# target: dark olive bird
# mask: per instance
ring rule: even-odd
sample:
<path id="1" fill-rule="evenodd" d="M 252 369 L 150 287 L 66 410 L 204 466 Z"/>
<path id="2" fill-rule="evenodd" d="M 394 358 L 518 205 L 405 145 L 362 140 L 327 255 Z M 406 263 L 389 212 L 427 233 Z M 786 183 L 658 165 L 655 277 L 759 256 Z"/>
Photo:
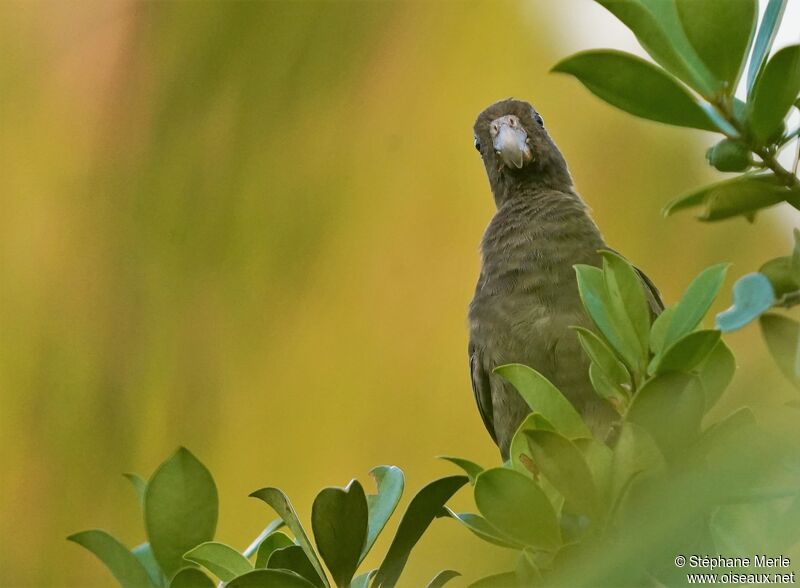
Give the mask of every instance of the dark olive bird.
<path id="1" fill-rule="evenodd" d="M 530 409 L 513 387 L 493 372 L 494 367 L 509 363 L 522 363 L 539 371 L 567 396 L 596 435 L 603 438 L 613 421 L 614 410 L 593 391 L 588 374 L 588 361 L 571 326 L 592 327 L 579 298 L 574 264 L 601 265 L 600 249 L 609 249 L 575 189 L 564 158 L 545 129 L 543 119 L 529 103 L 509 98 L 491 105 L 479 115 L 474 126 L 475 146 L 483 160 L 497 210 L 483 236 L 481 247 L 481 271 L 469 312 L 470 341 L 468 350 L 473 391 L 483 421 L 505 460 L 509 458 L 509 446 L 516 430 Z M 654 315 L 664 308 L 652 282 L 639 272 Z"/>

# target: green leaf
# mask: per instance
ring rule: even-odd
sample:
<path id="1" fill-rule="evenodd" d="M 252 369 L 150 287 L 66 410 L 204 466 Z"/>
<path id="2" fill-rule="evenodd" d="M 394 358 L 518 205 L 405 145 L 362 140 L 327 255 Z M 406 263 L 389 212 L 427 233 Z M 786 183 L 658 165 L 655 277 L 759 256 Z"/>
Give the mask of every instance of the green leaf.
<path id="1" fill-rule="evenodd" d="M 650 374 L 659 374 L 676 371 L 690 372 L 706 359 L 720 340 L 720 332 L 715 330 L 702 330 L 689 333 L 671 345 L 661 354 L 654 357 L 648 370 Z"/>
<path id="2" fill-rule="evenodd" d="M 591 363 L 589 369 L 589 378 L 593 388 L 598 395 L 609 403 L 618 413 L 622 413 L 627 403 L 627 393 L 615 386 L 605 373 L 595 363 Z"/>
<path id="3" fill-rule="evenodd" d="M 329 586 L 327 577 L 306 533 L 302 526 L 296 513 L 288 497 L 280 489 L 272 487 L 268 487 L 255 491 L 249 495 L 259 499 L 270 505 L 281 518 L 294 535 L 298 543 L 303 549 L 325 586 Z"/>
<path id="4" fill-rule="evenodd" d="M 99 530 L 89 530 L 68 536 L 68 540 L 77 543 L 90 551 L 103 562 L 123 588 L 133 588 L 152 587 L 153 585 L 146 570 L 136 557 L 123 545 L 116 539 L 105 531 Z"/>
<path id="5" fill-rule="evenodd" d="M 145 528 L 155 557 L 165 575 L 170 577 L 186 564 L 182 556 L 195 546 L 213 539 L 218 517 L 218 497 L 216 485 L 208 469 L 192 454 L 182 446 L 178 451 L 159 466 L 147 485 L 144 503 Z"/>
<path id="6" fill-rule="evenodd" d="M 603 258 L 603 273 L 605 285 L 610 305 L 609 311 L 619 333 L 623 336 L 626 345 L 637 352 L 640 366 L 646 361 L 649 344 L 650 312 L 645 296 L 643 283 L 634 269 L 626 260 L 617 254 L 610 251 L 601 251 Z"/>
<path id="7" fill-rule="evenodd" d="M 273 532 L 264 539 L 260 544 L 257 550 L 255 568 L 266 568 L 270 556 L 275 550 L 294 545 L 291 539 L 283 533 L 279 532 Z"/>
<path id="8" fill-rule="evenodd" d="M 445 506 L 445 512 L 452 518 L 457 521 L 477 536 L 487 542 L 502 547 L 516 549 L 520 549 L 524 546 L 505 537 L 495 528 L 479 515 L 471 513 L 457 513 Z"/>
<path id="9" fill-rule="evenodd" d="M 668 204 L 662 211 L 664 215 L 668 216 L 680 210 L 705 204 L 706 209 L 698 218 L 704 221 L 716 221 L 739 215 L 746 215 L 781 202 L 797 198 L 797 193 L 787 188 L 772 174 L 761 174 L 759 175 L 745 175 L 706 186 L 695 192 L 680 197 Z"/>
<path id="10" fill-rule="evenodd" d="M 612 50 L 595 50 L 578 53 L 558 63 L 551 71 L 573 75 L 599 98 L 620 109 L 636 116 L 672 125 L 715 131 L 720 130 L 687 89 L 665 71 L 634 55 Z"/>
<path id="11" fill-rule="evenodd" d="M 666 350 L 674 343 L 695 329 L 707 312 L 714 300 L 723 282 L 727 270 L 730 264 L 723 263 L 709 267 L 698 275 L 690 284 L 685 292 L 672 311 L 672 316 L 667 327 L 662 346 Z"/>
<path id="12" fill-rule="evenodd" d="M 480 512 L 491 525 L 513 540 L 522 544 L 546 550 L 553 550 L 560 545 L 560 536 L 557 518 L 548 498 L 539 486 L 521 473 L 505 468 L 493 468 L 485 471 L 479 476 L 475 486 L 475 502 Z"/>
<path id="13" fill-rule="evenodd" d="M 203 566 L 222 581 L 226 582 L 253 569 L 251 563 L 240 553 L 226 544 L 215 542 L 205 542 L 192 549 L 184 555 L 184 559 Z"/>
<path id="14" fill-rule="evenodd" d="M 726 447 L 732 438 L 741 434 L 743 430 L 756 425 L 756 420 L 752 411 L 747 407 L 742 407 L 726 417 L 713 424 L 703 432 L 696 446 L 699 454 L 706 454 L 713 450 L 719 453 L 719 447 Z"/>
<path id="15" fill-rule="evenodd" d="M 709 411 L 717 402 L 733 378 L 736 368 L 736 362 L 734 356 L 724 341 L 720 340 L 712 350 L 707 359 L 700 365 L 698 375 L 705 395 L 705 412 Z"/>
<path id="16" fill-rule="evenodd" d="M 665 456 L 671 457 L 680 453 L 698 436 L 705 405 L 705 400 L 698 378 L 677 372 L 672 372 L 649 379 L 635 396 L 629 410 L 627 417 L 629 421 L 642 427 L 651 435 Z"/>
<path id="17" fill-rule="evenodd" d="M 146 490 L 147 482 L 138 475 L 134 473 L 126 473 L 122 475 L 129 480 L 134 489 L 139 500 L 140 505 L 143 505 Z"/>
<path id="18" fill-rule="evenodd" d="M 532 411 L 540 414 L 562 434 L 566 437 L 571 439 L 583 437 L 591 437 L 591 433 L 580 416 L 572 405 L 560 391 L 543 376 L 531 368 L 520 364 L 509 364 L 495 368 L 494 372 L 510 382 L 528 404 Z"/>
<path id="19" fill-rule="evenodd" d="M 360 483 L 353 479 L 346 488 L 325 488 L 315 498 L 312 509 L 312 527 L 318 550 L 329 570 L 336 586 L 348 586 L 357 569 L 366 539 L 368 524 L 368 508 L 366 496 Z"/>
<path id="20" fill-rule="evenodd" d="M 696 54 L 684 32 L 674 1 L 652 0 L 598 0 L 598 2 L 621 20 L 636 36 L 643 48 L 663 67 L 706 96 L 714 95 L 715 89 L 712 76 Z"/>
<path id="21" fill-rule="evenodd" d="M 427 588 L 440 588 L 446 584 L 446 583 L 455 578 L 461 576 L 459 572 L 452 570 L 442 570 L 427 584 Z"/>
<path id="22" fill-rule="evenodd" d="M 243 552 L 244 556 L 249 559 L 252 555 L 256 554 L 259 548 L 264 541 L 277 530 L 286 525 L 279 517 L 270 522 L 254 540 L 250 544 Z"/>
<path id="23" fill-rule="evenodd" d="M 762 144 L 766 144 L 782 127 L 783 121 L 792 105 L 800 92 L 800 45 L 792 45 L 779 50 L 768 62 L 762 74 L 755 84 L 749 115 L 750 126 L 755 136 Z"/>
<path id="24" fill-rule="evenodd" d="M 756 81 L 762 73 L 779 28 L 786 5 L 787 0 L 769 0 L 756 37 L 748 69 L 747 84 L 747 95 L 751 97 Z"/>
<path id="25" fill-rule="evenodd" d="M 788 317 L 772 313 L 767 313 L 760 316 L 761 330 L 769 351 L 783 375 L 796 387 L 800 388 L 800 373 L 798 373 L 798 340 L 800 336 L 800 323 Z"/>
<path id="26" fill-rule="evenodd" d="M 637 363 L 636 350 L 626 345 L 623 337 L 619 334 L 610 311 L 611 305 L 602 270 L 593 266 L 578 264 L 574 266 L 576 275 L 579 293 L 583 305 L 587 313 L 599 331 L 627 364 L 632 367 L 636 367 Z"/>
<path id="27" fill-rule="evenodd" d="M 692 46 L 713 75 L 725 85 L 727 95 L 732 95 L 735 90 L 747 57 L 748 51 L 754 35 L 757 15 L 757 0 L 726 0 L 723 6 L 720 2 L 688 0 L 677 0 L 676 4 L 683 28 Z"/>
<path id="28" fill-rule="evenodd" d="M 322 588 L 324 585 L 322 580 L 319 576 L 302 548 L 298 545 L 291 545 L 274 550 L 270 556 L 267 565 L 267 569 L 281 569 L 290 571 L 299 575 L 318 588 Z M 350 584 L 340 584 L 340 586 L 346 586 Z"/>
<path id="29" fill-rule="evenodd" d="M 724 332 L 730 332 L 741 328 L 771 308 L 775 301 L 774 291 L 768 278 L 761 273 L 751 273 L 740 278 L 733 286 L 733 305 L 727 310 L 716 315 L 716 321 L 717 327 Z"/>
<path id="30" fill-rule="evenodd" d="M 650 347 L 653 353 L 657 355 L 664 349 L 664 343 L 668 327 L 674 313 L 674 307 L 667 308 L 656 318 L 651 327 L 650 338 Z"/>
<path id="31" fill-rule="evenodd" d="M 785 294 L 800 289 L 800 283 L 798 283 L 795 269 L 793 261 L 794 256 L 784 256 L 770 260 L 762 265 L 758 271 L 769 279 L 773 287 L 775 296 L 779 298 Z"/>
<path id="32" fill-rule="evenodd" d="M 165 586 L 166 580 L 155 558 L 149 543 L 146 542 L 139 545 L 132 550 L 133 555 L 138 559 L 147 572 L 154 586 Z"/>
<path id="33" fill-rule="evenodd" d="M 628 395 L 632 390 L 632 382 L 631 377 L 624 365 L 604 342 L 595 333 L 581 327 L 570 327 L 577 332 L 580 343 L 592 362 L 608 379 L 611 384 L 621 393 Z"/>
<path id="34" fill-rule="evenodd" d="M 232 581 L 226 584 L 226 588 L 314 588 L 314 585 L 295 573 L 286 570 L 268 569 L 257 569 L 236 578 Z"/>
<path id="35" fill-rule="evenodd" d="M 450 462 L 463 470 L 467 475 L 471 484 L 474 484 L 476 478 L 484 469 L 483 467 L 469 460 L 461 458 L 448 456 L 439 456 L 439 458 Z"/>
<path id="36" fill-rule="evenodd" d="M 583 514 L 597 522 L 602 517 L 600 498 L 595 481 L 583 455 L 576 445 L 559 434 L 547 431 L 527 431 L 528 444 L 535 464 L 553 485 L 565 498 L 565 509 L 575 514 Z"/>
<path id="37" fill-rule="evenodd" d="M 378 536 L 395 510 L 403 493 L 404 485 L 404 476 L 402 470 L 395 466 L 379 466 L 372 469 L 370 473 L 377 483 L 377 494 L 367 496 L 369 516 L 367 537 L 359 560 L 359 564 L 371 549 Z"/>
<path id="38" fill-rule="evenodd" d="M 369 584 L 372 579 L 377 572 L 377 569 L 374 569 L 356 576 L 351 584 L 351 588 L 369 588 Z"/>
<path id="39" fill-rule="evenodd" d="M 624 422 L 613 450 L 611 468 L 611 495 L 614 501 L 618 503 L 624 498 L 624 493 L 633 479 L 647 473 L 657 473 L 665 468 L 664 458 L 656 443 L 648 432 L 632 422 Z"/>
<path id="40" fill-rule="evenodd" d="M 464 476 L 450 476 L 431 482 L 419 491 L 410 502 L 401 520 L 395 536 L 383 561 L 377 573 L 373 584 L 374 588 L 381 586 L 390 587 L 395 586 L 412 550 L 432 521 L 441 512 L 444 505 L 458 489 L 468 482 L 468 478 Z"/>
<path id="41" fill-rule="evenodd" d="M 204 573 L 198 569 L 193 567 L 187 567 L 179 570 L 169 583 L 169 588 L 215 588 L 215 583 Z"/>
<path id="42" fill-rule="evenodd" d="M 781 184 L 778 179 L 771 175 L 749 175 L 730 180 L 728 184 L 718 184 L 708 194 L 706 202 L 706 209 L 698 218 L 703 221 L 717 221 L 741 215 L 747 215 L 786 201 L 794 203 L 798 195 L 797 190 L 790 189 Z"/>
<path id="43" fill-rule="evenodd" d="M 590 471 L 601 500 L 607 503 L 610 495 L 612 478 L 613 452 L 606 444 L 594 439 L 580 439 L 573 442 L 580 451 Z"/>

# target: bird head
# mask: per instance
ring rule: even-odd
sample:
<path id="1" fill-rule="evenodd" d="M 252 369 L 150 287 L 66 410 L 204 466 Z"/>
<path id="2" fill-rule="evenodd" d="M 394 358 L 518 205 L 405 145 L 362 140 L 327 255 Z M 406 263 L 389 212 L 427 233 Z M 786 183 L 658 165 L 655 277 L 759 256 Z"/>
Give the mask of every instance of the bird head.
<path id="1" fill-rule="evenodd" d="M 547 132 L 542 118 L 532 105 L 524 101 L 508 99 L 493 103 L 479 115 L 474 126 L 474 143 L 482 158 L 498 204 L 502 192 L 522 184 L 549 186 L 558 189 L 570 188 L 572 182 L 564 159 Z"/>

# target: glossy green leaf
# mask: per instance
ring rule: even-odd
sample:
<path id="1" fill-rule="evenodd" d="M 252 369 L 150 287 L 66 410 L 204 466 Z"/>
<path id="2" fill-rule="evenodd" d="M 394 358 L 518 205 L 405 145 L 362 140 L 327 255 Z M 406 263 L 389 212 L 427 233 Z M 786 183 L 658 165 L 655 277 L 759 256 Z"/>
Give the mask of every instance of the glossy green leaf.
<path id="1" fill-rule="evenodd" d="M 684 336 L 671 345 L 661 354 L 654 357 L 648 370 L 649 374 L 660 374 L 672 371 L 679 371 L 688 372 L 693 370 L 708 357 L 720 339 L 720 332 L 716 330 L 703 330 L 692 332 Z"/>
<path id="2" fill-rule="evenodd" d="M 404 476 L 402 470 L 395 466 L 377 466 L 369 472 L 376 482 L 377 494 L 367 496 L 368 509 L 369 513 L 367 537 L 361 554 L 359 562 L 363 560 L 372 547 L 377 538 L 394 512 L 403 492 L 404 486 Z"/>
<path id="3" fill-rule="evenodd" d="M 485 469 L 476 463 L 466 459 L 448 456 L 439 456 L 439 458 L 450 462 L 463 470 L 467 475 L 471 484 L 474 484 L 476 477 Z"/>
<path id="4" fill-rule="evenodd" d="M 668 204 L 662 211 L 665 217 L 684 209 L 704 205 L 705 209 L 698 218 L 705 221 L 716 221 L 739 215 L 745 215 L 774 205 L 784 201 L 798 198 L 796 194 L 784 186 L 771 174 L 762 174 L 758 175 L 745 175 L 706 186 L 694 192 L 679 197 Z"/>
<path id="5" fill-rule="evenodd" d="M 292 545 L 275 549 L 270 556 L 266 567 L 269 569 L 281 569 L 290 571 L 297 574 L 318 588 L 322 588 L 324 584 L 322 580 L 319 576 L 302 548 L 298 545 Z M 345 586 L 349 584 L 340 584 L 340 586 Z"/>
<path id="6" fill-rule="evenodd" d="M 609 403 L 618 413 L 622 413 L 627 403 L 627 394 L 613 384 L 609 377 L 593 361 L 589 368 L 589 378 L 593 388 L 598 395 Z"/>
<path id="7" fill-rule="evenodd" d="M 622 257 L 612 251 L 601 251 L 603 259 L 603 271 L 604 281 L 610 304 L 609 310 L 617 331 L 624 339 L 626 346 L 636 350 L 640 366 L 646 361 L 649 344 L 650 316 L 650 309 L 645 297 L 644 286 L 635 269 Z"/>
<path id="8" fill-rule="evenodd" d="M 705 398 L 698 378 L 677 372 L 671 372 L 648 380 L 635 396 L 628 412 L 628 420 L 644 428 L 653 438 L 665 456 L 672 457 L 678 454 L 696 439 L 700 431 L 700 424 L 705 408 Z"/>
<path id="9" fill-rule="evenodd" d="M 756 425 L 756 419 L 751 409 L 747 407 L 742 407 L 719 421 L 713 424 L 706 430 L 702 434 L 696 446 L 699 454 L 705 454 L 714 451 L 719 452 L 718 448 L 726 446 L 731 438 L 741 434 L 743 430 Z"/>
<path id="10" fill-rule="evenodd" d="M 258 549 L 265 540 L 276 531 L 286 525 L 279 517 L 269 523 L 255 539 L 250 544 L 243 552 L 243 554 L 247 559 L 257 553 Z"/>
<path id="11" fill-rule="evenodd" d="M 616 503 L 623 498 L 623 493 L 633 479 L 647 473 L 657 473 L 665 468 L 665 460 L 655 441 L 646 430 L 631 422 L 625 422 L 622 426 L 612 453 L 611 472 L 611 495 Z"/>
<path id="12" fill-rule="evenodd" d="M 744 66 L 755 31 L 757 12 L 757 0 L 734 0 L 714 1 L 676 0 L 676 5 L 684 31 L 695 51 L 718 81 L 723 82 L 728 94 L 733 94 Z"/>
<path id="13" fill-rule="evenodd" d="M 435 517 L 439 515 L 444 505 L 458 489 L 468 482 L 468 478 L 464 476 L 451 476 L 434 481 L 422 488 L 412 499 L 401 520 L 394 538 L 374 580 L 373 587 L 383 586 L 388 587 L 395 586 L 405 566 L 411 551 Z"/>
<path id="14" fill-rule="evenodd" d="M 560 534 L 556 515 L 546 495 L 536 483 L 519 472 L 504 468 L 494 468 L 485 471 L 479 476 L 475 486 L 475 502 L 480 512 L 491 525 L 513 540 L 528 546 L 549 550 L 555 549 L 560 543 Z"/>
<path id="15" fill-rule="evenodd" d="M 741 215 L 747 215 L 783 202 L 788 201 L 794 205 L 799 193 L 782 185 L 773 175 L 747 175 L 711 187 L 706 198 L 706 209 L 698 218 L 703 221 L 718 221 Z"/>
<path id="16" fill-rule="evenodd" d="M 540 414 L 561 433 L 568 438 L 591 437 L 591 433 L 580 416 L 572 405 L 558 389 L 543 376 L 531 368 L 520 364 L 509 364 L 495 368 L 494 372 L 510 382 L 527 403 L 533 412 Z"/>
<path id="17" fill-rule="evenodd" d="M 607 503 L 610 495 L 612 479 L 613 451 L 605 444 L 593 438 L 591 439 L 578 439 L 573 442 L 580 451 L 591 473 L 592 478 L 597 489 L 600 499 Z"/>
<path id="18" fill-rule="evenodd" d="M 522 549 L 522 545 L 510 540 L 506 537 L 479 515 L 471 513 L 457 513 L 445 506 L 445 512 L 452 518 L 457 521 L 477 536 L 487 542 L 502 547 L 516 549 Z"/>
<path id="19" fill-rule="evenodd" d="M 362 573 L 355 577 L 351 585 L 351 588 L 369 588 L 369 585 L 372 579 L 377 572 L 377 569 L 374 569 L 367 572 Z"/>
<path id="20" fill-rule="evenodd" d="M 442 570 L 428 583 L 426 588 L 440 588 L 453 579 L 462 575 L 458 572 L 453 570 Z"/>
<path id="21" fill-rule="evenodd" d="M 264 539 L 260 544 L 257 550 L 255 568 L 266 568 L 270 556 L 275 550 L 290 546 L 294 544 L 292 540 L 286 535 L 280 532 L 273 532 Z"/>
<path id="22" fill-rule="evenodd" d="M 149 543 L 145 542 L 135 547 L 132 551 L 133 555 L 138 559 L 147 572 L 154 586 L 162 586 L 166 584 L 166 580 L 155 558 Z"/>
<path id="23" fill-rule="evenodd" d="M 654 0 L 596 0 L 631 29 L 644 49 L 661 65 L 704 95 L 708 96 L 713 95 L 716 89 L 711 74 L 696 54 L 684 32 L 674 1 Z"/>
<path id="24" fill-rule="evenodd" d="M 152 587 L 153 585 L 147 572 L 137 558 L 123 545 L 116 539 L 105 531 L 99 530 L 89 530 L 68 536 L 68 540 L 75 542 L 90 551 L 103 562 L 123 588 L 133 588 Z"/>
<path id="25" fill-rule="evenodd" d="M 611 304 L 606 289 L 602 269 L 593 266 L 581 264 L 574 265 L 580 298 L 589 317 L 603 336 L 628 364 L 635 364 L 636 357 L 625 345 L 623 340 L 615 328 L 611 314 L 608 310 Z"/>
<path id="26" fill-rule="evenodd" d="M 138 475 L 134 473 L 126 473 L 122 475 L 129 480 L 135 491 L 141 506 L 144 502 L 144 498 L 146 490 L 147 482 Z"/>
<path id="27" fill-rule="evenodd" d="M 757 81 L 754 88 L 749 115 L 750 126 L 756 138 L 763 143 L 767 142 L 779 131 L 788 112 L 800 92 L 800 45 L 792 45 L 779 50 L 767 63 L 762 74 Z"/>
<path id="28" fill-rule="evenodd" d="M 664 348 L 664 343 L 668 327 L 674 313 L 674 307 L 668 307 L 653 321 L 650 334 L 650 348 L 655 355 L 659 354 Z"/>
<path id="29" fill-rule="evenodd" d="M 706 359 L 699 367 L 698 376 L 702 386 L 705 398 L 705 412 L 709 411 L 717 402 L 732 380 L 736 370 L 736 362 L 732 353 L 723 340 L 719 340 Z"/>
<path id="30" fill-rule="evenodd" d="M 534 462 L 544 475 L 565 498 L 565 508 L 575 514 L 583 514 L 596 521 L 601 517 L 601 505 L 599 493 L 594 479 L 581 451 L 570 441 L 557 433 L 546 431 L 526 431 L 529 446 Z"/>
<path id="31" fill-rule="evenodd" d="M 630 374 L 623 364 L 600 337 L 591 331 L 580 327 L 572 327 L 577 333 L 581 346 L 590 358 L 593 365 L 604 375 L 607 382 L 617 394 L 629 395 L 632 390 L 632 382 Z M 591 373 L 594 368 L 590 368 L 590 377 Z"/>
<path id="32" fill-rule="evenodd" d="M 315 586 L 297 574 L 286 570 L 268 569 L 254 570 L 236 578 L 232 581 L 226 584 L 226 588 L 313 588 Z"/>
<path id="33" fill-rule="evenodd" d="M 226 582 L 253 569 L 251 563 L 240 553 L 226 544 L 215 542 L 205 542 L 192 549 L 184 555 L 184 559 L 204 567 L 221 580 Z"/>
<path id="34" fill-rule="evenodd" d="M 723 263 L 709 267 L 702 272 L 690 283 L 685 292 L 672 311 L 672 315 L 663 340 L 662 347 L 666 350 L 674 343 L 692 331 L 698 326 L 713 302 L 723 282 L 727 270 L 730 264 Z"/>
<path id="35" fill-rule="evenodd" d="M 757 34 L 748 68 L 747 85 L 747 95 L 751 96 L 756 81 L 762 73 L 779 28 L 786 5 L 787 0 L 768 0 L 766 8 Z"/>
<path id="36" fill-rule="evenodd" d="M 200 570 L 194 567 L 187 567 L 179 570 L 169 583 L 169 588 L 215 588 L 215 583 L 204 573 Z"/>
<path id="37" fill-rule="evenodd" d="M 280 489 L 272 487 L 268 487 L 255 491 L 249 495 L 259 499 L 270 505 L 281 518 L 294 535 L 298 544 L 302 547 L 308 558 L 319 576 L 324 582 L 325 586 L 329 586 L 327 577 L 306 533 L 300 522 L 298 517 L 288 497 Z"/>
<path id="38" fill-rule="evenodd" d="M 713 131 L 719 130 L 713 121 L 685 87 L 663 70 L 633 55 L 613 50 L 593 50 L 576 54 L 558 63 L 552 71 L 573 75 L 593 93 L 604 101 L 633 115 L 667 124 Z"/>
<path id="39" fill-rule="evenodd" d="M 148 483 L 145 495 L 144 506 L 145 527 L 152 550 L 165 575 L 169 578 L 179 569 L 185 566 L 184 554 L 195 546 L 213 539 L 218 517 L 218 498 L 216 485 L 208 469 L 187 449 L 182 448 L 160 465 Z"/>
<path id="40" fill-rule="evenodd" d="M 672 372 L 649 379 L 635 396 L 629 410 L 627 417 L 629 421 L 642 427 L 651 435 L 665 456 L 670 457 L 677 455 L 689 445 L 698 436 L 705 406 L 705 399 L 699 380 L 695 377 L 677 372 Z"/>
<path id="41" fill-rule="evenodd" d="M 717 327 L 724 332 L 738 330 L 771 308 L 775 301 L 774 291 L 768 278 L 761 273 L 751 273 L 740 278 L 733 286 L 733 305 L 727 310 L 716 315 L 716 321 Z"/>
<path id="42" fill-rule="evenodd" d="M 767 277 L 772 285 L 776 297 L 779 298 L 785 294 L 800 289 L 800 282 L 798 282 L 793 260 L 793 256 L 782 256 L 768 261 L 761 266 L 758 271 Z"/>
<path id="43" fill-rule="evenodd" d="M 800 323 L 786 316 L 772 313 L 767 313 L 760 316 L 761 330 L 769 351 L 783 375 L 796 387 L 800 388 L 799 352 L 798 341 L 800 337 Z"/>
<path id="44" fill-rule="evenodd" d="M 312 527 L 318 550 L 337 586 L 348 586 L 357 569 L 366 539 L 368 523 L 368 508 L 366 496 L 362 486 L 357 480 L 352 480 L 346 488 L 325 488 L 315 498 L 312 509 Z"/>

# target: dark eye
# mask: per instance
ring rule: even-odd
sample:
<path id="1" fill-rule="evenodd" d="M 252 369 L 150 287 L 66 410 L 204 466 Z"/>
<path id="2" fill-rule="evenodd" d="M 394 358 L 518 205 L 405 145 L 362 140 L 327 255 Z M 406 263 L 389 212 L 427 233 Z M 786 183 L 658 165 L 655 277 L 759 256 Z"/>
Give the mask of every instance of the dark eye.
<path id="1" fill-rule="evenodd" d="M 535 119 L 536 123 L 543 127 L 544 125 L 544 123 L 542 117 L 538 114 L 536 114 Z"/>
<path id="2" fill-rule="evenodd" d="M 474 139 L 474 145 L 476 149 L 476 150 L 480 152 L 481 148 L 481 145 L 476 136 Z"/>

